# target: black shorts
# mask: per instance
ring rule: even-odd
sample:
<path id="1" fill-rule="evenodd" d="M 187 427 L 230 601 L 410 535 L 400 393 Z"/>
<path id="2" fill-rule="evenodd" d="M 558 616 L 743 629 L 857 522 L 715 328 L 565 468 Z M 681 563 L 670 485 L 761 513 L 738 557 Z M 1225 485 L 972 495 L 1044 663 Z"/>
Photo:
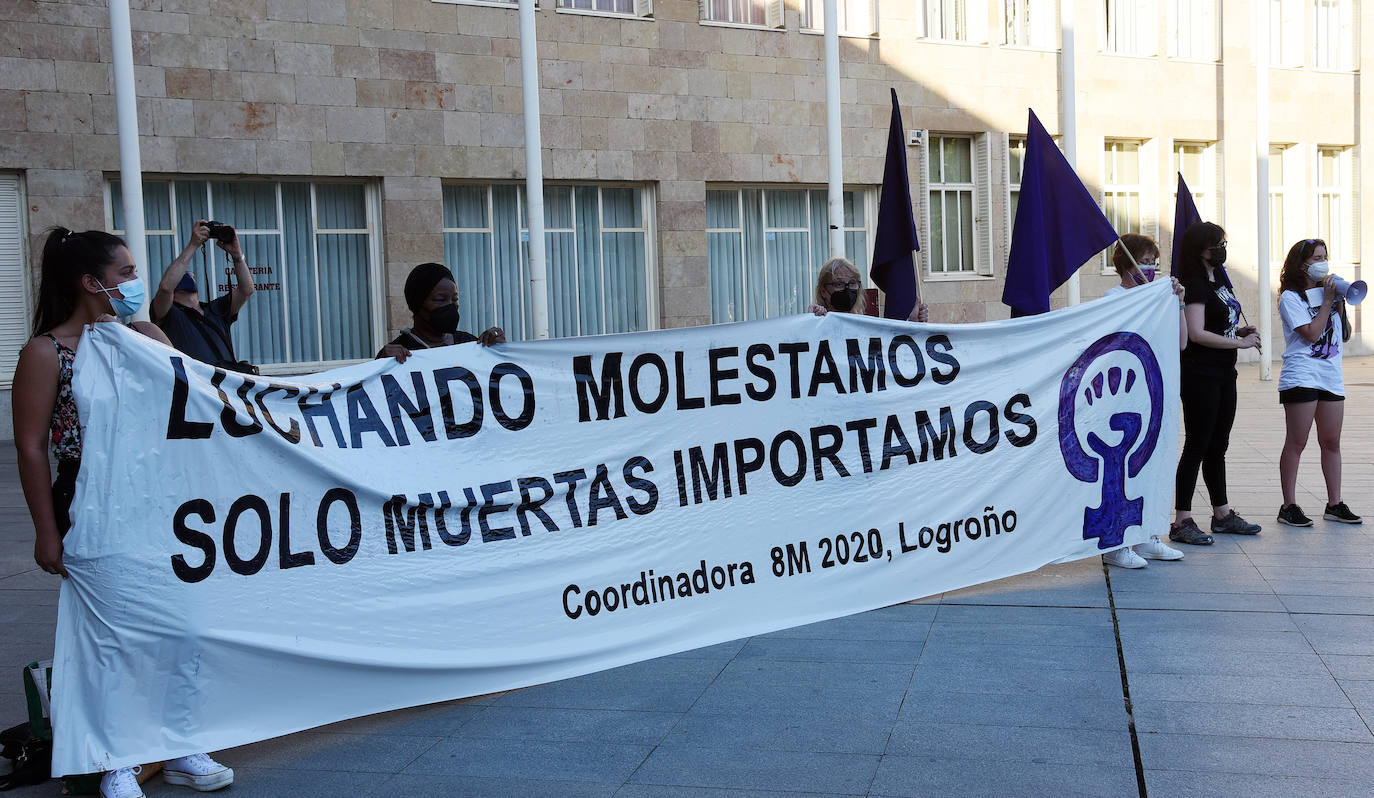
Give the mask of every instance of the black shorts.
<path id="1" fill-rule="evenodd" d="M 76 481 L 80 465 L 80 459 L 60 459 L 58 463 L 56 479 L 52 487 L 53 508 L 56 525 L 60 535 L 64 536 L 71 527 L 70 508 L 74 495 Z"/>
<path id="2" fill-rule="evenodd" d="M 1281 405 L 1311 402 L 1317 401 L 1334 402 L 1344 401 L 1344 397 L 1325 390 L 1307 387 L 1295 387 L 1278 391 Z"/>

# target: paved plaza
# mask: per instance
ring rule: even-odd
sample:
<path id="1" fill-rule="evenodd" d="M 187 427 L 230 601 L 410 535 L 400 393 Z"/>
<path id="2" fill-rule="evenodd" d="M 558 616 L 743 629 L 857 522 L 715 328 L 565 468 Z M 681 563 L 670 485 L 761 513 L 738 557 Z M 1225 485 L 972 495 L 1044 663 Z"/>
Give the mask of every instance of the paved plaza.
<path id="1" fill-rule="evenodd" d="M 1360 796 L 1374 795 L 1374 523 L 1354 528 L 1320 520 L 1324 496 L 1314 433 L 1300 473 L 1298 501 L 1317 522 L 1303 531 L 1275 524 L 1283 422 L 1274 382 L 1259 382 L 1256 364 L 1241 364 L 1240 410 L 1228 457 L 1232 505 L 1265 528 L 1259 537 L 1220 536 L 1210 548 L 1185 547 L 1187 558 L 1134 571 L 1107 569 L 1095 558 L 859 615 L 732 642 L 528 689 L 367 717 L 223 752 L 218 757 L 237 771 L 232 796 L 545 796 L 599 798 L 794 796 Z M 14 447 L 4 442 L 0 457 L 0 728 L 24 719 L 19 666 L 52 655 L 58 580 L 39 571 L 32 560 L 32 532 L 16 476 Z M 1345 498 L 1355 511 L 1374 517 L 1374 357 L 1346 361 Z M 150 797 L 191 794 L 154 778 L 144 788 Z M 10 792 L 10 796 L 58 796 L 59 783 Z"/>

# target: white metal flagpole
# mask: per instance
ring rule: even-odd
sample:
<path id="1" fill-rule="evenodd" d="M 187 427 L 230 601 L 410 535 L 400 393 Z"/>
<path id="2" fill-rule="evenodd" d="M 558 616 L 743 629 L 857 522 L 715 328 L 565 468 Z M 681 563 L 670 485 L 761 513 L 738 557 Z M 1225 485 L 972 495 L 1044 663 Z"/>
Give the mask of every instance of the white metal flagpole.
<path id="1" fill-rule="evenodd" d="M 1061 137 L 1064 154 L 1070 166 L 1076 171 L 1076 95 L 1074 13 L 1074 0 L 1060 0 L 1061 31 L 1061 52 L 1060 95 L 1062 106 Z M 1067 300 L 1069 305 L 1080 304 L 1081 294 L 1079 270 L 1075 269 L 1066 284 Z"/>
<path id="2" fill-rule="evenodd" d="M 526 167 L 526 188 L 529 266 L 533 338 L 546 340 L 549 336 L 547 280 L 545 253 L 542 158 L 540 122 L 537 40 L 535 21 L 535 0 L 519 0 L 520 36 Z"/>
<path id="3" fill-rule="evenodd" d="M 843 167 L 841 139 L 841 112 L 839 92 L 838 21 L 837 0 L 824 0 L 824 47 L 827 132 L 829 236 L 829 251 L 832 258 L 845 256 L 843 201 Z"/>
<path id="4" fill-rule="evenodd" d="M 1259 334 L 1262 345 L 1269 343 L 1272 330 L 1270 294 L 1271 287 L 1269 193 L 1269 120 L 1270 19 L 1268 3 L 1258 1 L 1255 5 L 1256 37 L 1256 164 L 1257 260 L 1259 311 Z M 1272 361 L 1262 347 L 1258 350 L 1261 380 L 1272 380 Z"/>
<path id="5" fill-rule="evenodd" d="M 110 19 L 113 73 L 119 147 L 121 192 L 124 215 L 124 238 L 136 266 L 136 273 L 146 284 L 149 280 L 149 268 L 146 243 L 136 94 L 132 54 L 130 12 L 127 0 L 109 0 L 108 6 Z M 144 321 L 149 319 L 147 302 L 133 318 Z"/>

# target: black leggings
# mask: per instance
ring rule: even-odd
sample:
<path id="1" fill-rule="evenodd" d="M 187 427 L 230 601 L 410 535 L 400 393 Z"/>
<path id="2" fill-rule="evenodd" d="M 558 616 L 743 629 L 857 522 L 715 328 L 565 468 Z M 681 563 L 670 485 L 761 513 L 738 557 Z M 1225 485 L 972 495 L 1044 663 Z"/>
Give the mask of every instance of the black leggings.
<path id="1" fill-rule="evenodd" d="M 53 508 L 57 528 L 61 536 L 65 536 L 71 526 L 70 515 L 70 508 L 74 495 L 76 481 L 80 465 L 80 459 L 59 459 L 58 463 L 56 479 L 52 486 Z"/>
<path id="2" fill-rule="evenodd" d="M 1236 376 L 1208 377 L 1185 375 L 1181 381 L 1181 395 L 1185 440 L 1176 473 L 1176 510 L 1190 511 L 1200 466 L 1213 508 L 1227 504 L 1225 458 L 1237 405 Z"/>

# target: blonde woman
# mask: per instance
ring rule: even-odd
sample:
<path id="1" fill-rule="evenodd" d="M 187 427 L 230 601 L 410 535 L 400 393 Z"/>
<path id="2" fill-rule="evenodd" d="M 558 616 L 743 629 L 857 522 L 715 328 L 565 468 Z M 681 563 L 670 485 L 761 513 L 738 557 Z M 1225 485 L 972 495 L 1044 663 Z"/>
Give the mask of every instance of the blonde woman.
<path id="1" fill-rule="evenodd" d="M 866 309 L 866 301 L 863 291 L 862 280 L 853 263 L 844 258 L 833 258 L 824 264 L 819 273 L 814 293 L 813 303 L 807 311 L 821 317 L 830 312 L 845 312 L 863 314 Z M 918 302 L 908 317 L 908 321 L 928 322 L 928 307 L 923 303 Z"/>

